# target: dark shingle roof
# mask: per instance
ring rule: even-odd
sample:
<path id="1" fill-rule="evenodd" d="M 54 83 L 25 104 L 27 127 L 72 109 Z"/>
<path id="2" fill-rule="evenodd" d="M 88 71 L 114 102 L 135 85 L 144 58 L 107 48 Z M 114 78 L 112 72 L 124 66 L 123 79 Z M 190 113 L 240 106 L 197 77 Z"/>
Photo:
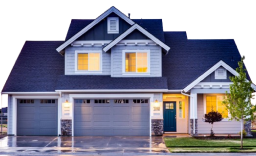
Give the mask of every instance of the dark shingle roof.
<path id="1" fill-rule="evenodd" d="M 24 45 L 11 72 L 7 81 L 2 91 L 5 92 L 41 92 L 54 91 L 56 83 L 56 78 L 64 73 L 64 57 L 57 53 L 56 49 L 59 45 L 63 43 L 63 41 L 27 41 Z"/>
<path id="2" fill-rule="evenodd" d="M 133 21 L 138 24 L 150 33 L 156 37 L 160 40 L 164 42 L 164 36 L 162 23 L 162 19 L 134 19 Z M 67 33 L 65 41 L 66 41 L 69 39 L 85 27 L 93 21 L 94 20 L 88 20 L 76 19 L 72 19 L 69 29 Z"/>
<path id="3" fill-rule="evenodd" d="M 167 83 L 167 79 L 165 77 L 145 78 L 112 78 L 109 76 L 93 76 L 73 75 L 62 75 L 58 77 L 58 81 L 57 83 L 56 90 L 63 90 L 84 89 L 168 89 Z"/>
<path id="4" fill-rule="evenodd" d="M 142 27 L 150 33 L 160 40 L 160 41 L 165 42 L 165 39 L 163 30 L 162 19 L 133 19 L 133 21 Z"/>
<path id="5" fill-rule="evenodd" d="M 83 20 L 85 19 L 72 19 L 67 33 L 65 41 L 66 41 L 72 37 L 81 30 L 93 21 L 94 20 L 89 19 Z"/>
<path id="6" fill-rule="evenodd" d="M 234 40 L 187 40 L 186 33 L 184 32 L 165 32 L 165 43 L 172 48 L 168 54 L 162 56 L 162 69 L 163 77 L 147 78 L 112 78 L 109 76 L 72 76 L 64 75 L 64 57 L 57 53 L 55 49 L 64 42 L 62 41 L 27 41 L 22 49 L 20 54 L 2 91 L 3 92 L 51 92 L 60 89 L 66 89 L 70 90 L 75 89 L 168 89 L 182 89 L 184 88 L 193 81 L 218 62 L 222 60 L 234 69 L 238 67 L 237 63 L 241 58 L 235 43 Z"/>
<path id="7" fill-rule="evenodd" d="M 230 39 L 224 40 L 188 40 L 184 39 L 184 32 L 165 32 L 165 36 L 166 44 L 171 47 L 169 54 L 162 57 L 163 63 L 162 61 L 163 76 L 168 78 L 168 85 L 169 89 L 182 89 L 184 88 L 221 60 L 223 61 L 234 69 L 238 68 L 237 62 L 241 60 L 241 57 L 234 40 Z"/>

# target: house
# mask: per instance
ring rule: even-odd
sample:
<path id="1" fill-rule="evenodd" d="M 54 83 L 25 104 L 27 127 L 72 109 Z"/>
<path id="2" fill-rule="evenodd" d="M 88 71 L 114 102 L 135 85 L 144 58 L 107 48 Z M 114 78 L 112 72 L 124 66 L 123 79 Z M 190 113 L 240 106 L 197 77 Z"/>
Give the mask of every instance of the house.
<path id="1" fill-rule="evenodd" d="M 242 60 L 234 40 L 229 39 L 223 40 L 195 40 L 187 39 L 186 32 L 171 32 L 163 31 L 162 19 L 131 19 L 116 8 L 112 7 L 94 20 L 72 20 L 64 41 L 26 41 L 6 83 L 2 91 L 3 94 L 8 94 L 8 135 L 52 135 L 93 136 L 98 135 L 102 136 L 123 135 L 131 136 L 138 135 L 161 135 L 165 133 L 185 133 L 193 135 L 210 133 L 211 125 L 203 121 L 203 115 L 213 109 L 221 112 L 225 119 L 214 125 L 214 132 L 220 134 L 237 134 L 240 130 L 240 122 L 228 120 L 229 115 L 222 102 L 223 98 L 231 83 L 229 77 L 238 74 L 235 70 L 238 66 L 237 62 Z"/>

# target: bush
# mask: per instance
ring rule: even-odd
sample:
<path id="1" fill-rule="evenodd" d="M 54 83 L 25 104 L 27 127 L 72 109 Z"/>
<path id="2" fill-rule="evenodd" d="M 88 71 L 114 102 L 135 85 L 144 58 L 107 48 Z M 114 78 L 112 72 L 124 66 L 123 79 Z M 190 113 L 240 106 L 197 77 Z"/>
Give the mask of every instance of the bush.
<path id="1" fill-rule="evenodd" d="M 247 133 L 244 129 L 242 133 L 243 135 L 244 138 L 247 134 Z M 240 137 L 241 135 L 241 130 L 239 133 Z"/>

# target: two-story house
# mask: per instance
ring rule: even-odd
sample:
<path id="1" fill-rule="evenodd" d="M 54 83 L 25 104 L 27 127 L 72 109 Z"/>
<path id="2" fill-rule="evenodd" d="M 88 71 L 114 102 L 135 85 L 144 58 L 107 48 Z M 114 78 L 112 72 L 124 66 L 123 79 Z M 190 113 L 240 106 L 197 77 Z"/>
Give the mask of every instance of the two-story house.
<path id="1" fill-rule="evenodd" d="M 131 136 L 136 135 L 160 135 L 164 133 L 187 133 L 193 135 L 210 133 L 211 125 L 203 121 L 203 115 L 213 109 L 222 113 L 224 120 L 214 125 L 214 132 L 220 134 L 237 134 L 240 130 L 240 123 L 236 121 L 230 121 L 228 112 L 222 102 L 223 98 L 231 83 L 229 77 L 239 74 L 234 70 L 238 67 L 237 63 L 241 58 L 234 40 L 195 40 L 187 39 L 186 32 L 169 32 L 163 31 L 162 19 L 131 19 L 113 6 L 94 20 L 72 20 L 68 32 L 64 41 L 27 41 L 22 49 L 20 54 L 2 91 L 3 94 L 8 94 L 8 135 L 66 135 L 79 136 L 98 135 L 102 136 L 123 135 Z"/>

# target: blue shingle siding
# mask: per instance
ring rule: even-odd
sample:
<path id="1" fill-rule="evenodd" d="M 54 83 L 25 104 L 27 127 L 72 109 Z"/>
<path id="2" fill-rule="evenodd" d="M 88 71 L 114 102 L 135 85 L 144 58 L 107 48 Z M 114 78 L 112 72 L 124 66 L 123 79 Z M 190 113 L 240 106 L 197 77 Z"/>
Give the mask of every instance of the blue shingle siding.
<path id="1" fill-rule="evenodd" d="M 2 92 L 43 92 L 54 91 L 56 82 L 57 76 L 64 74 L 64 57 L 56 52 L 56 48 L 64 42 L 61 41 L 27 41 L 23 47 L 14 66 L 4 87 Z"/>
<path id="2" fill-rule="evenodd" d="M 167 79 L 165 77 L 149 78 L 112 78 L 109 76 L 85 76 L 81 75 L 77 76 L 66 75 L 62 75 L 58 77 L 58 81 L 57 83 L 56 90 L 60 90 L 91 89 L 168 89 L 167 83 Z"/>

